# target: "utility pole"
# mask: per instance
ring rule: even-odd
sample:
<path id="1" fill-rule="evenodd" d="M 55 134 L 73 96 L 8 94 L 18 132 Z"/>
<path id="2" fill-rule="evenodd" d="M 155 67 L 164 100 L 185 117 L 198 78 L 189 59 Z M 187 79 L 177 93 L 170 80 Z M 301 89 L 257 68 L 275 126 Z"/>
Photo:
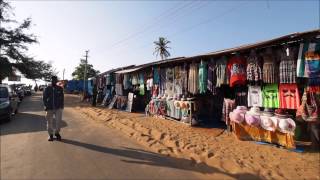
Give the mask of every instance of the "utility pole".
<path id="1" fill-rule="evenodd" d="M 64 80 L 65 69 L 63 69 L 63 82 Z"/>
<path id="2" fill-rule="evenodd" d="M 83 95 L 84 99 L 86 95 L 86 79 L 87 71 L 88 57 L 89 50 L 84 51 L 86 52 L 85 59 L 81 59 L 81 64 L 82 62 L 85 66 L 84 75 L 84 84 Z"/>

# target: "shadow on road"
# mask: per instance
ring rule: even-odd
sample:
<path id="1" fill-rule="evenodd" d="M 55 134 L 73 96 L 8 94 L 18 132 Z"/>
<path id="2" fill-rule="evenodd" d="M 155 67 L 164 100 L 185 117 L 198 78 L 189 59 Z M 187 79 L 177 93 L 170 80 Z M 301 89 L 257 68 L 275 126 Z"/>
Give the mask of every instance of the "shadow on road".
<path id="1" fill-rule="evenodd" d="M 4 135 L 22 133 L 35 132 L 42 131 L 46 131 L 47 127 L 46 122 L 46 120 L 44 116 L 35 114 L 27 113 L 18 113 L 13 120 L 8 123 L 6 123 L 0 124 L 0 135 Z M 66 122 L 62 120 L 61 123 L 61 128 L 66 127 L 67 123 Z"/>
<path id="2" fill-rule="evenodd" d="M 129 163 L 142 164 L 146 165 L 155 166 L 165 167 L 184 170 L 198 172 L 204 174 L 209 174 L 218 173 L 227 175 L 234 178 L 241 179 L 260 179 L 261 177 L 252 174 L 246 173 L 233 174 L 222 171 L 217 168 L 209 166 L 204 163 L 198 163 L 192 160 L 180 158 L 166 156 L 142 150 L 130 148 L 120 149 L 110 148 L 86 143 L 68 139 L 63 139 L 62 142 L 64 143 L 82 147 L 91 150 L 123 157 L 133 159 L 135 160 L 121 160 L 124 162 Z"/>

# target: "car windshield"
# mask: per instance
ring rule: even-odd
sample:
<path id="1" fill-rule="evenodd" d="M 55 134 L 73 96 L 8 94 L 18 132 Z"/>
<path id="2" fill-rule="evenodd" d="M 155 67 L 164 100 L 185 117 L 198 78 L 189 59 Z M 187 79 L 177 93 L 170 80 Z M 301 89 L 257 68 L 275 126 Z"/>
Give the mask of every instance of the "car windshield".
<path id="1" fill-rule="evenodd" d="M 8 89 L 5 87 L 0 87 L 0 98 L 7 98 L 8 96 Z"/>

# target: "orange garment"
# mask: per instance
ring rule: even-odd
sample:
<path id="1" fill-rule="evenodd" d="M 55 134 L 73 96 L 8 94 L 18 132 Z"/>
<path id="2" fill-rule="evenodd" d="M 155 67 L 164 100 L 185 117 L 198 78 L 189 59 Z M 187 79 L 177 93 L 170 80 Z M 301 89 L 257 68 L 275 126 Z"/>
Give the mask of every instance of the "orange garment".
<path id="1" fill-rule="evenodd" d="M 233 56 L 229 61 L 227 66 L 228 70 L 228 72 L 230 79 L 230 87 L 232 87 L 235 85 L 244 85 L 246 82 L 246 61 L 243 57 L 239 56 Z"/>
<path id="2" fill-rule="evenodd" d="M 297 109 L 300 105 L 300 99 L 298 89 L 296 84 L 280 84 L 279 86 L 280 104 L 280 108 L 289 109 Z"/>

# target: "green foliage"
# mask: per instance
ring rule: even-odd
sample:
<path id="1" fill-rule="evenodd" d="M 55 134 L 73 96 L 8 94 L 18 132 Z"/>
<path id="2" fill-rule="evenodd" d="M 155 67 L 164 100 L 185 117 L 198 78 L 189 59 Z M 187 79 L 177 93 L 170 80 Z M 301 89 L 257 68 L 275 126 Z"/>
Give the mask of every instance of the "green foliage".
<path id="1" fill-rule="evenodd" d="M 73 73 L 72 74 L 73 78 L 77 80 L 82 80 L 84 79 L 85 69 L 85 64 L 81 62 L 75 69 Z M 89 78 L 97 76 L 99 73 L 99 71 L 94 69 L 92 64 L 87 64 L 86 72 L 87 72 L 86 78 Z"/>
<path id="2" fill-rule="evenodd" d="M 10 19 L 10 16 L 14 15 L 11 6 L 6 2 L 0 0 L 0 58 L 0 81 L 9 76 L 16 73 L 14 71 L 18 70 L 28 78 L 35 79 L 41 79 L 46 78 L 50 72 L 50 76 L 54 73 L 51 64 L 48 64 L 42 61 L 36 61 L 31 57 L 27 56 L 28 46 L 26 45 L 37 43 L 36 35 L 25 33 L 30 27 L 32 22 L 30 18 L 25 19 L 21 24 L 14 20 Z"/>
<path id="3" fill-rule="evenodd" d="M 167 46 L 171 42 L 167 40 L 167 39 L 163 37 L 159 37 L 159 40 L 158 41 L 154 41 L 155 47 L 156 45 L 155 50 L 153 54 L 157 54 L 156 55 L 157 58 L 159 54 L 162 60 L 165 59 L 170 56 L 170 54 L 168 50 L 167 49 L 171 48 Z"/>

